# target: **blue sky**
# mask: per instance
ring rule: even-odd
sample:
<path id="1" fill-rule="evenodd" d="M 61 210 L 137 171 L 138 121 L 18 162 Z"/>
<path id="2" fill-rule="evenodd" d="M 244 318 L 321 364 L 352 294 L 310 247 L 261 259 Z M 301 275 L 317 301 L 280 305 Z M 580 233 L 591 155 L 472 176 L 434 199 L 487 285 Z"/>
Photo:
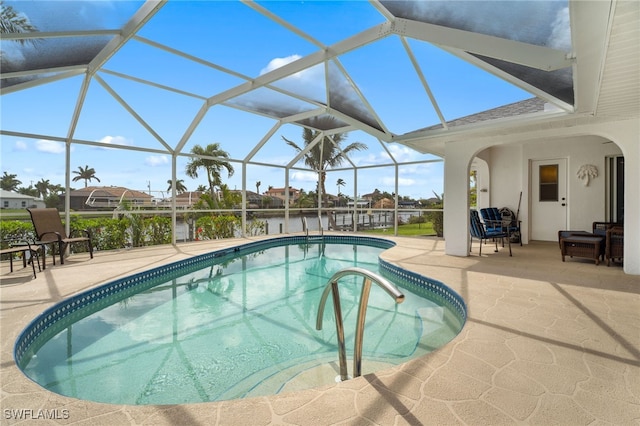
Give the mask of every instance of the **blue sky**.
<path id="1" fill-rule="evenodd" d="M 243 83 L 243 79 L 186 59 L 134 40 L 112 57 L 103 68 L 174 88 L 197 95 L 185 96 L 102 72 L 98 74 L 104 85 L 92 80 L 73 135 L 74 139 L 129 147 L 135 150 L 72 144 L 71 171 L 86 166 L 93 167 L 101 181 L 90 184 L 124 186 L 164 196 L 171 173 L 171 156 L 156 151 L 166 149 L 115 98 L 129 105 L 171 148 L 177 145 L 205 99 Z M 216 1 L 176 2 L 165 5 L 137 35 L 252 78 L 317 51 L 318 47 L 238 2 Z M 398 36 L 392 36 L 339 57 L 340 64 L 387 127 L 398 134 L 439 123 L 437 116 Z M 407 41 L 446 119 L 454 119 L 532 96 L 422 41 Z M 0 119 L 3 130 L 66 138 L 80 91 L 82 75 L 2 95 Z M 366 1 L 263 2 L 259 4 L 328 46 L 384 22 L 384 17 Z M 273 127 L 277 120 L 221 105 L 211 107 L 184 147 L 186 153 L 196 144 L 203 146 L 216 141 L 235 159 L 242 160 Z M 1 171 L 16 174 L 25 187 L 44 178 L 55 184 L 64 184 L 65 146 L 44 137 L 30 138 L 1 135 Z M 79 9 L 76 2 L 48 2 L 6 2 L 27 15 L 39 29 L 51 31 L 67 28 L 53 26 L 51 16 L 72 17 L 64 21 L 74 29 L 117 28 L 140 3 L 100 1 Z M 428 198 L 443 191 L 442 162 L 401 166 L 399 174 L 399 194 L 417 198 Z M 277 130 L 253 158 L 254 162 L 285 165 L 296 155 L 295 151 L 284 143 L 282 136 L 302 144 L 302 128 L 288 123 Z M 369 148 L 351 157 L 358 167 L 391 163 L 379 140 L 363 131 L 350 132 L 347 142 L 364 142 Z M 324 96 L 324 69 L 319 66 L 277 84 L 313 98 Z M 377 190 L 394 192 L 394 167 L 360 169 L 357 175 L 359 195 Z M 256 190 L 256 182 L 261 182 L 260 191 L 284 185 L 284 169 L 249 164 L 246 181 L 247 190 Z M 327 192 L 337 193 L 336 180 L 344 180 L 343 194 L 355 195 L 353 170 L 332 171 L 327 177 Z M 386 146 L 399 163 L 436 159 L 394 143 Z M 316 174 L 291 169 L 289 185 L 309 191 L 315 188 Z M 177 173 L 190 191 L 207 182 L 203 173 L 199 179 L 188 178 L 184 172 L 188 159 L 178 157 Z M 224 181 L 233 189 L 242 189 L 242 163 L 233 163 L 236 173 Z M 21 52 L 16 51 L 15 42 L 3 40 L 1 44 L 5 57 L 19 61 Z M 25 53 L 38 56 L 42 44 Z M 71 187 L 82 187 L 84 182 L 74 182 Z M 260 96 L 273 96 L 265 91 Z"/>

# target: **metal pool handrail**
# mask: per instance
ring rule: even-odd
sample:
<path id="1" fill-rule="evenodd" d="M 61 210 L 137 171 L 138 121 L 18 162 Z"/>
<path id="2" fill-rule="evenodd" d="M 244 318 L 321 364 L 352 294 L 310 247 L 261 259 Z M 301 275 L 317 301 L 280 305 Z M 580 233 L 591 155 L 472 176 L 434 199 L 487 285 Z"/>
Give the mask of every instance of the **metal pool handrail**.
<path id="1" fill-rule="evenodd" d="M 309 237 L 309 230 L 307 221 L 306 217 L 302 216 L 301 218 L 302 222 L 303 230 L 305 232 L 307 240 Z M 318 217 L 318 221 L 319 229 L 320 236 L 323 236 L 323 229 L 322 222 L 320 217 Z"/>
<path id="2" fill-rule="evenodd" d="M 309 233 L 308 226 L 307 222 L 306 217 L 302 216 L 301 218 L 303 227 L 303 231 L 306 233 L 306 237 L 308 240 Z"/>
<path id="3" fill-rule="evenodd" d="M 363 277 L 363 284 L 358 312 L 356 331 L 354 346 L 354 377 L 361 376 L 362 350 L 364 326 L 371 284 L 373 282 L 386 291 L 394 300 L 398 304 L 403 302 L 405 297 L 396 286 L 384 278 L 366 269 L 355 267 L 351 267 L 340 270 L 331 277 L 324 290 L 321 298 L 317 316 L 316 329 L 321 331 L 324 310 L 330 289 L 331 289 L 334 306 L 334 312 L 336 320 L 340 369 L 340 381 L 349 380 L 347 368 L 343 321 L 342 316 L 338 286 L 338 280 L 343 277 L 351 275 L 358 275 Z"/>

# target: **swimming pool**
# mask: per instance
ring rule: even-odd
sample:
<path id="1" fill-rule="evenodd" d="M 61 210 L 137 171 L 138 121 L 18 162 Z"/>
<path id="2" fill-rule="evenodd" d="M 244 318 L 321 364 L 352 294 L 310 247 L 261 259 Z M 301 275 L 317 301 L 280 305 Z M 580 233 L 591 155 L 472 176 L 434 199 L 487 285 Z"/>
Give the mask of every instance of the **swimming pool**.
<path id="1" fill-rule="evenodd" d="M 363 373 L 401 363 L 430 351 L 450 341 L 461 330 L 467 312 L 460 297 L 441 283 L 410 273 L 379 259 L 378 254 L 394 244 L 378 238 L 325 236 L 322 241 L 308 240 L 303 237 L 285 237 L 246 244 L 181 261 L 112 282 L 65 300 L 44 312 L 25 329 L 17 341 L 14 354 L 16 361 L 28 377 L 54 392 L 87 400 L 124 404 L 169 404 L 232 399 L 269 394 L 332 383 L 336 375 L 337 351 L 335 325 L 331 303 L 326 306 L 323 330 L 314 329 L 320 296 L 330 276 L 342 268 L 356 266 L 372 270 L 394 281 L 406 295 L 405 302 L 397 306 L 380 288 L 372 287 L 368 306 L 363 349 Z M 341 300 L 348 353 L 351 357 L 361 279 L 345 278 L 341 283 Z"/>

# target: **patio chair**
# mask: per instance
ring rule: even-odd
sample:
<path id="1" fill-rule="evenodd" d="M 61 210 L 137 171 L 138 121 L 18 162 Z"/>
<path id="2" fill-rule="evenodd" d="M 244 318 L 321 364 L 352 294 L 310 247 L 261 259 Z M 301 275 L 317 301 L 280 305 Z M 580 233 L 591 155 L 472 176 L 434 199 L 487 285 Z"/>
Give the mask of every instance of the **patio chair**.
<path id="1" fill-rule="evenodd" d="M 592 233 L 595 235 L 600 236 L 604 238 L 606 235 L 607 230 L 611 228 L 617 224 L 614 222 L 610 222 L 596 221 L 592 223 Z"/>
<path id="2" fill-rule="evenodd" d="M 61 264 L 64 264 L 64 256 L 67 246 L 77 243 L 86 243 L 91 258 L 93 258 L 93 251 L 91 235 L 87 229 L 83 231 L 86 236 L 78 237 L 67 236 L 66 232 L 61 220 L 58 210 L 54 208 L 36 208 L 34 209 L 27 209 L 30 214 L 37 238 L 36 244 L 45 246 L 51 244 L 53 261 L 55 266 L 55 250 L 57 246 Z"/>
<path id="3" fill-rule="evenodd" d="M 36 277 L 35 265 L 37 261 L 39 271 L 41 271 L 37 247 L 32 247 L 31 243 L 27 240 L 21 239 L 9 240 L 3 242 L 3 246 L 7 246 L 4 248 L 0 248 L 0 255 L 7 255 L 10 263 L 10 272 L 13 272 L 13 257 L 17 252 L 22 254 L 23 267 L 26 267 L 28 262 L 31 263 L 34 279 Z M 27 258 L 27 253 L 31 254 L 28 260 Z"/>
<path id="4" fill-rule="evenodd" d="M 494 251 L 498 253 L 498 239 L 501 239 L 504 247 L 504 238 L 506 238 L 508 242 L 510 256 L 512 256 L 511 243 L 509 236 L 509 233 L 506 226 L 503 228 L 497 226 L 493 228 L 487 228 L 480 219 L 479 213 L 475 210 L 470 210 L 470 230 L 471 238 L 469 251 L 472 252 L 472 244 L 473 238 L 480 239 L 480 249 L 479 254 L 481 257 L 482 242 L 491 239 L 495 240 L 496 247 Z"/>
<path id="5" fill-rule="evenodd" d="M 606 230 L 606 244 L 605 255 L 607 262 L 607 266 L 610 266 L 612 260 L 622 262 L 624 257 L 624 231 L 623 227 L 619 226 L 614 226 Z"/>
<path id="6" fill-rule="evenodd" d="M 518 219 L 511 215 L 505 217 L 499 209 L 495 207 L 491 207 L 489 208 L 484 208 L 480 209 L 480 213 L 488 231 L 507 231 L 509 234 L 509 238 L 517 236 L 518 240 L 522 247 L 522 241 L 520 227 L 520 222 Z M 509 210 L 505 208 L 504 210 Z"/>

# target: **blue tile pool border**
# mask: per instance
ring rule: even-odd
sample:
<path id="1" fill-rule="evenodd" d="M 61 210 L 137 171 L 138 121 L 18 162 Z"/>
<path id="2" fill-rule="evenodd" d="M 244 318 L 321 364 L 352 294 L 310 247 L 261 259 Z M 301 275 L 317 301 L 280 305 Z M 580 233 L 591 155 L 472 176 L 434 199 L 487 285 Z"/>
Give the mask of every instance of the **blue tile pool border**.
<path id="1" fill-rule="evenodd" d="M 25 356 L 37 350 L 38 342 L 43 343 L 59 332 L 60 328 L 52 326 L 62 321 L 66 324 L 72 323 L 85 316 L 86 311 L 104 307 L 145 290 L 167 280 L 211 264 L 212 259 L 218 262 L 253 253 L 273 247 L 296 244 L 325 243 L 356 244 L 386 249 L 396 246 L 394 242 L 380 238 L 359 236 L 326 235 L 309 237 L 303 236 L 286 236 L 257 241 L 222 249 L 174 262 L 109 282 L 65 299 L 48 308 L 29 323 L 19 336 L 14 347 L 14 360 L 21 368 Z M 467 313 L 466 306 L 461 296 L 443 283 L 399 267 L 379 258 L 379 265 L 383 275 L 397 279 L 410 290 L 424 290 L 439 302 L 443 303 L 455 313 L 459 319 L 462 327 L 466 321 Z"/>

